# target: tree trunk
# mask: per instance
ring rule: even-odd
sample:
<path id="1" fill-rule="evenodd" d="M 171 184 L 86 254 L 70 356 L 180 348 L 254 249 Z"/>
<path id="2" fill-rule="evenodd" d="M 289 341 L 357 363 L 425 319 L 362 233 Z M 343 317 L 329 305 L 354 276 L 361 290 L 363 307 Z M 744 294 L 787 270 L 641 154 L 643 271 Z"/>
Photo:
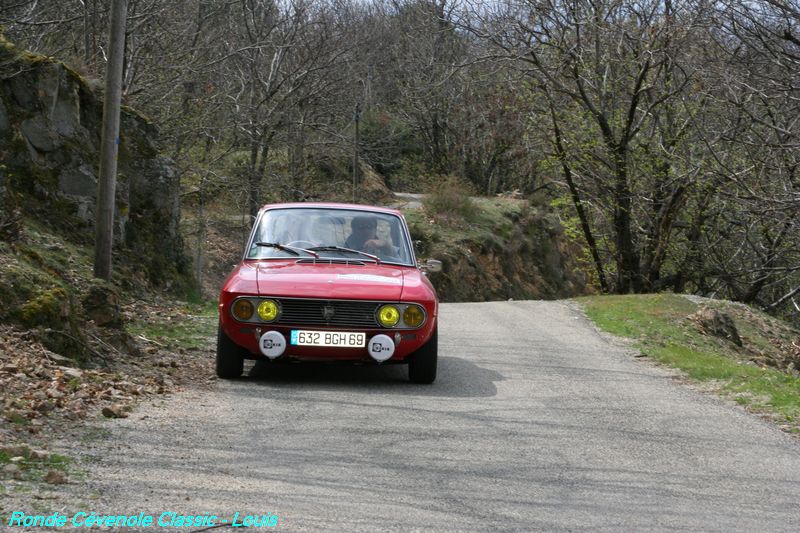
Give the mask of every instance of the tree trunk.
<path id="1" fill-rule="evenodd" d="M 703 259 L 703 251 L 704 245 L 702 241 L 703 233 L 703 227 L 707 218 L 707 211 L 712 199 L 713 194 L 710 189 L 698 199 L 697 211 L 686 237 L 688 242 L 686 255 L 675 277 L 672 290 L 676 293 L 683 293 L 692 274 L 697 276 L 696 283 L 698 291 L 702 292 L 705 286 L 705 265 Z"/>
<path id="2" fill-rule="evenodd" d="M 287 142 L 289 154 L 289 161 L 290 167 L 289 172 L 291 180 L 292 196 L 296 201 L 302 200 L 305 177 L 305 145 L 306 141 L 305 126 L 305 112 L 300 108 L 297 123 L 289 124 L 287 132 Z"/>
<path id="3" fill-rule="evenodd" d="M 268 155 L 270 138 L 252 142 L 251 155 L 250 166 L 248 170 L 248 211 L 251 218 L 251 222 L 254 221 L 262 205 L 261 191 L 263 178 L 266 172 L 266 166 Z"/>
<path id="4" fill-rule="evenodd" d="M 642 267 L 643 283 L 643 288 L 648 291 L 653 290 L 660 276 L 661 267 L 665 258 L 674 222 L 680 208 L 684 203 L 686 188 L 685 184 L 679 184 L 662 204 L 653 222 L 653 226 L 647 246 L 645 250 Z"/>
<path id="5" fill-rule="evenodd" d="M 637 252 L 632 230 L 632 196 L 627 175 L 627 155 L 624 147 L 618 147 L 615 151 L 615 158 L 614 219 L 615 242 L 617 249 L 618 276 L 616 291 L 621 294 L 642 292 L 641 277 L 638 252 Z"/>
<path id="6" fill-rule="evenodd" d="M 248 213 L 251 218 L 251 223 L 253 222 L 259 210 L 260 192 L 260 187 L 261 179 L 257 172 L 259 145 L 257 140 L 251 141 L 250 159 L 247 170 L 247 197 Z"/>
<path id="7" fill-rule="evenodd" d="M 578 215 L 584 237 L 586 241 L 592 256 L 601 289 L 604 294 L 610 291 L 606 279 L 603 266 L 591 228 L 581 200 L 579 192 L 574 182 L 572 170 L 567 161 L 566 152 L 563 146 L 560 128 L 559 129 L 552 102 L 550 102 L 550 108 L 552 120 L 554 128 L 554 139 L 557 156 L 561 163 L 563 173 L 569 189 L 574 206 Z"/>
<path id="8" fill-rule="evenodd" d="M 90 65 L 92 53 L 92 23 L 89 12 L 90 10 L 88 0 L 83 3 L 83 11 L 84 53 L 84 62 L 87 67 Z"/>
<path id="9" fill-rule="evenodd" d="M 359 126 L 361 115 L 361 110 L 360 103 L 356 103 L 354 115 L 355 131 L 353 157 L 353 184 L 352 199 L 353 203 L 357 203 L 358 197 L 357 192 L 360 186 L 359 179 L 359 156 L 360 134 Z"/>

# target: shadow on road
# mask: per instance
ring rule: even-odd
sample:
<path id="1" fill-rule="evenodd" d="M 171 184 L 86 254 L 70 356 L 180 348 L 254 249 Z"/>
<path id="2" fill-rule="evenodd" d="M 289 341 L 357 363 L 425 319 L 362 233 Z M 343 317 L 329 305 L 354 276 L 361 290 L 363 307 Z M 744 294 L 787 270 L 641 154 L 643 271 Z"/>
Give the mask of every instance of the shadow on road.
<path id="1" fill-rule="evenodd" d="M 440 357 L 437 381 L 430 385 L 419 385 L 408 382 L 406 365 L 388 365 L 382 366 L 342 364 L 305 363 L 293 364 L 277 364 L 259 361 L 252 367 L 246 380 L 261 386 L 275 386 L 285 389 L 325 390 L 344 389 L 355 390 L 360 389 L 379 390 L 385 393 L 404 395 L 459 398 L 464 397 L 491 397 L 497 394 L 496 382 L 505 379 L 500 373 L 480 367 L 464 359 L 456 357 Z"/>

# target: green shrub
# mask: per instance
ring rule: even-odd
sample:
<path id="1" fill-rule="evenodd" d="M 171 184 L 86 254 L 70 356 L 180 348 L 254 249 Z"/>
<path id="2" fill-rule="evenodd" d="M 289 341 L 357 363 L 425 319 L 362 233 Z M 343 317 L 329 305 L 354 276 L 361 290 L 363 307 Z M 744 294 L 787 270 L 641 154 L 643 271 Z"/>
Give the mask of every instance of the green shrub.
<path id="1" fill-rule="evenodd" d="M 433 216 L 461 219 L 468 221 L 474 221 L 477 217 L 479 209 L 470 197 L 474 192 L 470 184 L 453 175 L 447 175 L 433 181 L 423 201 L 426 211 Z"/>

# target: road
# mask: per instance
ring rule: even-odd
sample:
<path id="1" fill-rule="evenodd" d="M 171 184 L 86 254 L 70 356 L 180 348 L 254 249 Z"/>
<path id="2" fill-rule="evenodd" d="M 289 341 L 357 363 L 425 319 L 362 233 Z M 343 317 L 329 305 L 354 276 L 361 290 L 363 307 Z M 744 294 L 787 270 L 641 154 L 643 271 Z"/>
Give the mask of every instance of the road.
<path id="1" fill-rule="evenodd" d="M 608 530 L 800 531 L 800 440 L 727 402 L 680 383 L 667 371 L 636 357 L 621 344 L 604 339 L 569 302 L 513 302 L 442 304 L 440 328 L 440 378 L 432 387 L 407 384 L 404 367 L 292 367 L 260 377 L 220 383 L 210 394 L 191 390 L 159 405 L 139 408 L 131 418 L 114 422 L 107 453 L 88 475 L 90 485 L 103 497 L 91 507 L 119 513 L 176 511 L 185 514 L 276 514 L 279 530 L 371 531 Z"/>

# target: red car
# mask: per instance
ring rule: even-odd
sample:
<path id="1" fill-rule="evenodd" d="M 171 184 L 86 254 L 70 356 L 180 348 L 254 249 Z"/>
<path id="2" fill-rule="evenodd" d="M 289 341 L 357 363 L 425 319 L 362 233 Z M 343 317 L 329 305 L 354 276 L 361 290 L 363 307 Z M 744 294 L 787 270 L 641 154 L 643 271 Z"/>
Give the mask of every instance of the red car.
<path id="1" fill-rule="evenodd" d="M 438 303 L 435 290 L 423 271 L 439 271 L 441 263 L 432 259 L 418 268 L 405 219 L 400 212 L 392 209 L 332 203 L 269 204 L 261 209 L 254 225 L 242 260 L 225 282 L 219 300 L 219 325 L 216 364 L 217 375 L 222 378 L 237 378 L 243 373 L 243 359 L 259 359 L 271 361 L 350 361 L 360 363 L 408 363 L 410 382 L 433 383 L 437 372 L 437 327 Z"/>

